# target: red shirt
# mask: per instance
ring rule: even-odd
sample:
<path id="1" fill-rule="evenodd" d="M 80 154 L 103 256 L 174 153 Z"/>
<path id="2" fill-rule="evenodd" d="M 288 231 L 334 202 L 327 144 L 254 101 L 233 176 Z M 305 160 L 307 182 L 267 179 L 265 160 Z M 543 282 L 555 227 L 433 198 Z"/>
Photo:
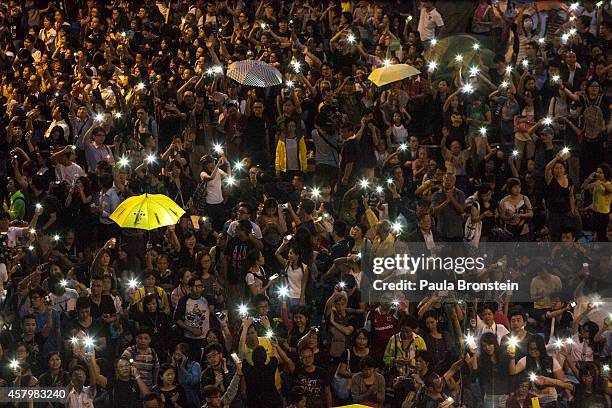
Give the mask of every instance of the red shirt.
<path id="1" fill-rule="evenodd" d="M 370 346 L 371 354 L 374 359 L 378 361 L 382 360 L 386 346 L 389 340 L 397 332 L 398 320 L 394 315 L 395 311 L 390 309 L 386 314 L 382 314 L 379 307 L 373 311 L 368 315 L 367 324 L 370 330 L 372 340 Z"/>

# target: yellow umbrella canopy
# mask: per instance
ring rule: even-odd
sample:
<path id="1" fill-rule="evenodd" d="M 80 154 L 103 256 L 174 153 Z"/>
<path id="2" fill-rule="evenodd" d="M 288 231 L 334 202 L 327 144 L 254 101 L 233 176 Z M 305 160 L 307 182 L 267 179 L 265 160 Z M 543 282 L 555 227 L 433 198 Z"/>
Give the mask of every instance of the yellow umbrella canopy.
<path id="1" fill-rule="evenodd" d="M 368 79 L 379 87 L 385 85 L 411 77 L 420 74 L 420 71 L 416 68 L 410 65 L 404 64 L 392 64 L 390 65 L 373 70 Z"/>
<path id="2" fill-rule="evenodd" d="M 143 195 L 130 197 L 121 203 L 109 218 L 114 221 L 122 228 L 133 228 L 149 230 L 176 224 L 185 211 L 170 198 L 162 194 L 145 194 Z"/>

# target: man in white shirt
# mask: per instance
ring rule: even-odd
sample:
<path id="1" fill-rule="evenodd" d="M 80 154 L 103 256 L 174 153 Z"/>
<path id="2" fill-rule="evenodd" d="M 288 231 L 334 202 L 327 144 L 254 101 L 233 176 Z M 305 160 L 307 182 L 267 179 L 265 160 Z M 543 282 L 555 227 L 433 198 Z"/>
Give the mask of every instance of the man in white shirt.
<path id="1" fill-rule="evenodd" d="M 236 228 L 240 220 L 249 220 L 252 226 L 252 232 L 257 240 L 262 240 L 262 233 L 260 227 L 250 219 L 251 215 L 251 209 L 247 203 L 241 202 L 238 208 L 238 219 L 231 222 L 229 226 L 227 232 L 230 237 L 234 237 L 236 234 Z"/>
<path id="2" fill-rule="evenodd" d="M 61 150 L 55 153 L 50 157 L 55 166 L 56 180 L 60 182 L 66 182 L 71 185 L 73 185 L 79 177 L 85 176 L 85 173 L 82 168 L 71 160 L 72 155 L 76 153 L 73 145 L 68 145 Z"/>
<path id="3" fill-rule="evenodd" d="M 433 0 L 421 1 L 421 8 L 418 29 L 422 41 L 428 41 L 438 36 L 443 28 L 444 24 L 442 17 L 435 7 L 435 1 Z"/>
<path id="4" fill-rule="evenodd" d="M 496 311 L 496 303 L 486 303 L 483 307 L 482 311 L 478 320 L 476 333 L 475 337 L 479 338 L 485 333 L 491 333 L 495 334 L 497 338 L 498 344 L 502 344 L 503 337 L 507 335 L 509 331 L 505 326 L 501 324 L 497 324 L 494 320 L 494 316 Z"/>
<path id="5" fill-rule="evenodd" d="M 78 365 L 71 371 L 71 381 L 67 388 L 67 397 L 64 405 L 68 408 L 94 408 L 93 402 L 96 395 L 96 376 L 91 363 L 91 359 L 95 359 L 95 355 L 92 351 L 90 355 L 85 357 L 87 364 L 89 373 L 90 385 L 86 386 L 84 385 L 87 375 L 83 366 Z"/>

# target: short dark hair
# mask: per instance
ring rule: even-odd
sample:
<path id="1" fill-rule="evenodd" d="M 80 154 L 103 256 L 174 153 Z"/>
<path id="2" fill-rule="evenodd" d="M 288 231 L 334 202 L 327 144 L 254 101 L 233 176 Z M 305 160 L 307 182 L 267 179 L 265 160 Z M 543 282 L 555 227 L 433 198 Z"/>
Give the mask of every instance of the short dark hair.
<path id="1" fill-rule="evenodd" d="M 301 209 L 305 211 L 307 214 L 311 214 L 314 212 L 315 208 L 315 202 L 310 199 L 302 199 L 300 203 L 300 205 Z"/>
<path id="2" fill-rule="evenodd" d="M 76 310 L 78 311 L 86 308 L 90 308 L 91 307 L 89 298 L 85 296 L 80 296 L 82 297 L 77 298 L 76 305 Z"/>
<path id="3" fill-rule="evenodd" d="M 340 237 L 345 237 L 347 228 L 347 224 L 344 221 L 340 220 L 336 220 L 333 225 L 333 229 L 336 234 Z"/>
<path id="4" fill-rule="evenodd" d="M 521 316 L 526 323 L 526 315 L 524 311 L 520 306 L 517 306 L 513 308 L 508 312 L 508 319 L 510 320 L 512 317 L 517 316 Z"/>
<path id="5" fill-rule="evenodd" d="M 196 281 L 202 281 L 202 278 L 195 276 L 191 278 L 190 279 L 188 282 L 189 287 L 194 287 Z"/>
<path id="6" fill-rule="evenodd" d="M 143 404 L 145 402 L 156 400 L 159 404 L 162 404 L 162 399 L 160 395 L 158 393 L 154 392 L 148 392 L 142 399 Z"/>
<path id="7" fill-rule="evenodd" d="M 204 398 L 210 398 L 221 394 L 221 392 L 217 386 L 213 385 L 208 385 L 203 388 L 203 390 L 202 394 Z"/>
<path id="8" fill-rule="evenodd" d="M 219 354 L 223 354 L 223 347 L 218 343 L 212 343 L 208 345 L 207 346 L 204 350 L 204 356 L 206 356 L 210 353 L 215 351 L 219 353 Z"/>
<path id="9" fill-rule="evenodd" d="M 250 234 L 252 230 L 252 225 L 250 221 L 248 220 L 239 220 L 238 223 L 238 228 L 242 231 L 246 232 L 246 233 Z"/>
<path id="10" fill-rule="evenodd" d="M 259 293 L 261 294 L 257 294 L 253 299 L 253 302 L 256 306 L 258 303 L 265 302 L 269 304 L 269 300 L 267 296 L 265 294 Z"/>

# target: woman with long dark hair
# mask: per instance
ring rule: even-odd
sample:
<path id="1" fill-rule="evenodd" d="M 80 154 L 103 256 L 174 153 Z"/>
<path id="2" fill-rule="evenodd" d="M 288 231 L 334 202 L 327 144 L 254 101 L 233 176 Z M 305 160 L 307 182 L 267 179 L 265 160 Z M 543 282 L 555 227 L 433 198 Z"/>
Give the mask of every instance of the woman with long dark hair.
<path id="1" fill-rule="evenodd" d="M 426 330 L 424 338 L 428 350 L 432 353 L 433 361 L 432 370 L 440 374 L 444 373 L 446 370 L 454 360 L 455 352 L 451 336 L 445 331 L 440 330 L 440 326 L 438 320 L 434 314 L 428 314 L 425 318 L 425 324 Z"/>
<path id="2" fill-rule="evenodd" d="M 242 265 L 243 269 L 243 274 L 245 277 L 247 292 L 252 298 L 260 294 L 266 295 L 269 288 L 274 284 L 275 280 L 271 280 L 269 276 L 268 276 L 264 267 L 265 259 L 262 253 L 258 250 L 251 250 L 247 255 Z"/>
<path id="3" fill-rule="evenodd" d="M 481 387 L 484 394 L 484 408 L 504 407 L 509 393 L 507 377 L 507 366 L 504 360 L 502 360 L 502 354 L 500 350 L 496 335 L 492 333 L 484 333 L 480 339 L 480 355 L 475 348 L 475 347 L 468 352 L 472 354 L 468 359 L 473 370 L 477 372 Z"/>
<path id="4" fill-rule="evenodd" d="M 527 372 L 533 385 L 537 388 L 540 396 L 540 402 L 542 407 L 556 407 L 557 393 L 556 387 L 568 389 L 572 388 L 571 384 L 565 382 L 563 370 L 560 364 L 555 358 L 548 355 L 543 337 L 536 334 L 529 337 L 527 344 L 528 354 L 515 362 L 515 352 L 508 347 L 507 353 L 510 361 L 509 366 L 509 375 L 515 375 L 525 371 Z"/>

